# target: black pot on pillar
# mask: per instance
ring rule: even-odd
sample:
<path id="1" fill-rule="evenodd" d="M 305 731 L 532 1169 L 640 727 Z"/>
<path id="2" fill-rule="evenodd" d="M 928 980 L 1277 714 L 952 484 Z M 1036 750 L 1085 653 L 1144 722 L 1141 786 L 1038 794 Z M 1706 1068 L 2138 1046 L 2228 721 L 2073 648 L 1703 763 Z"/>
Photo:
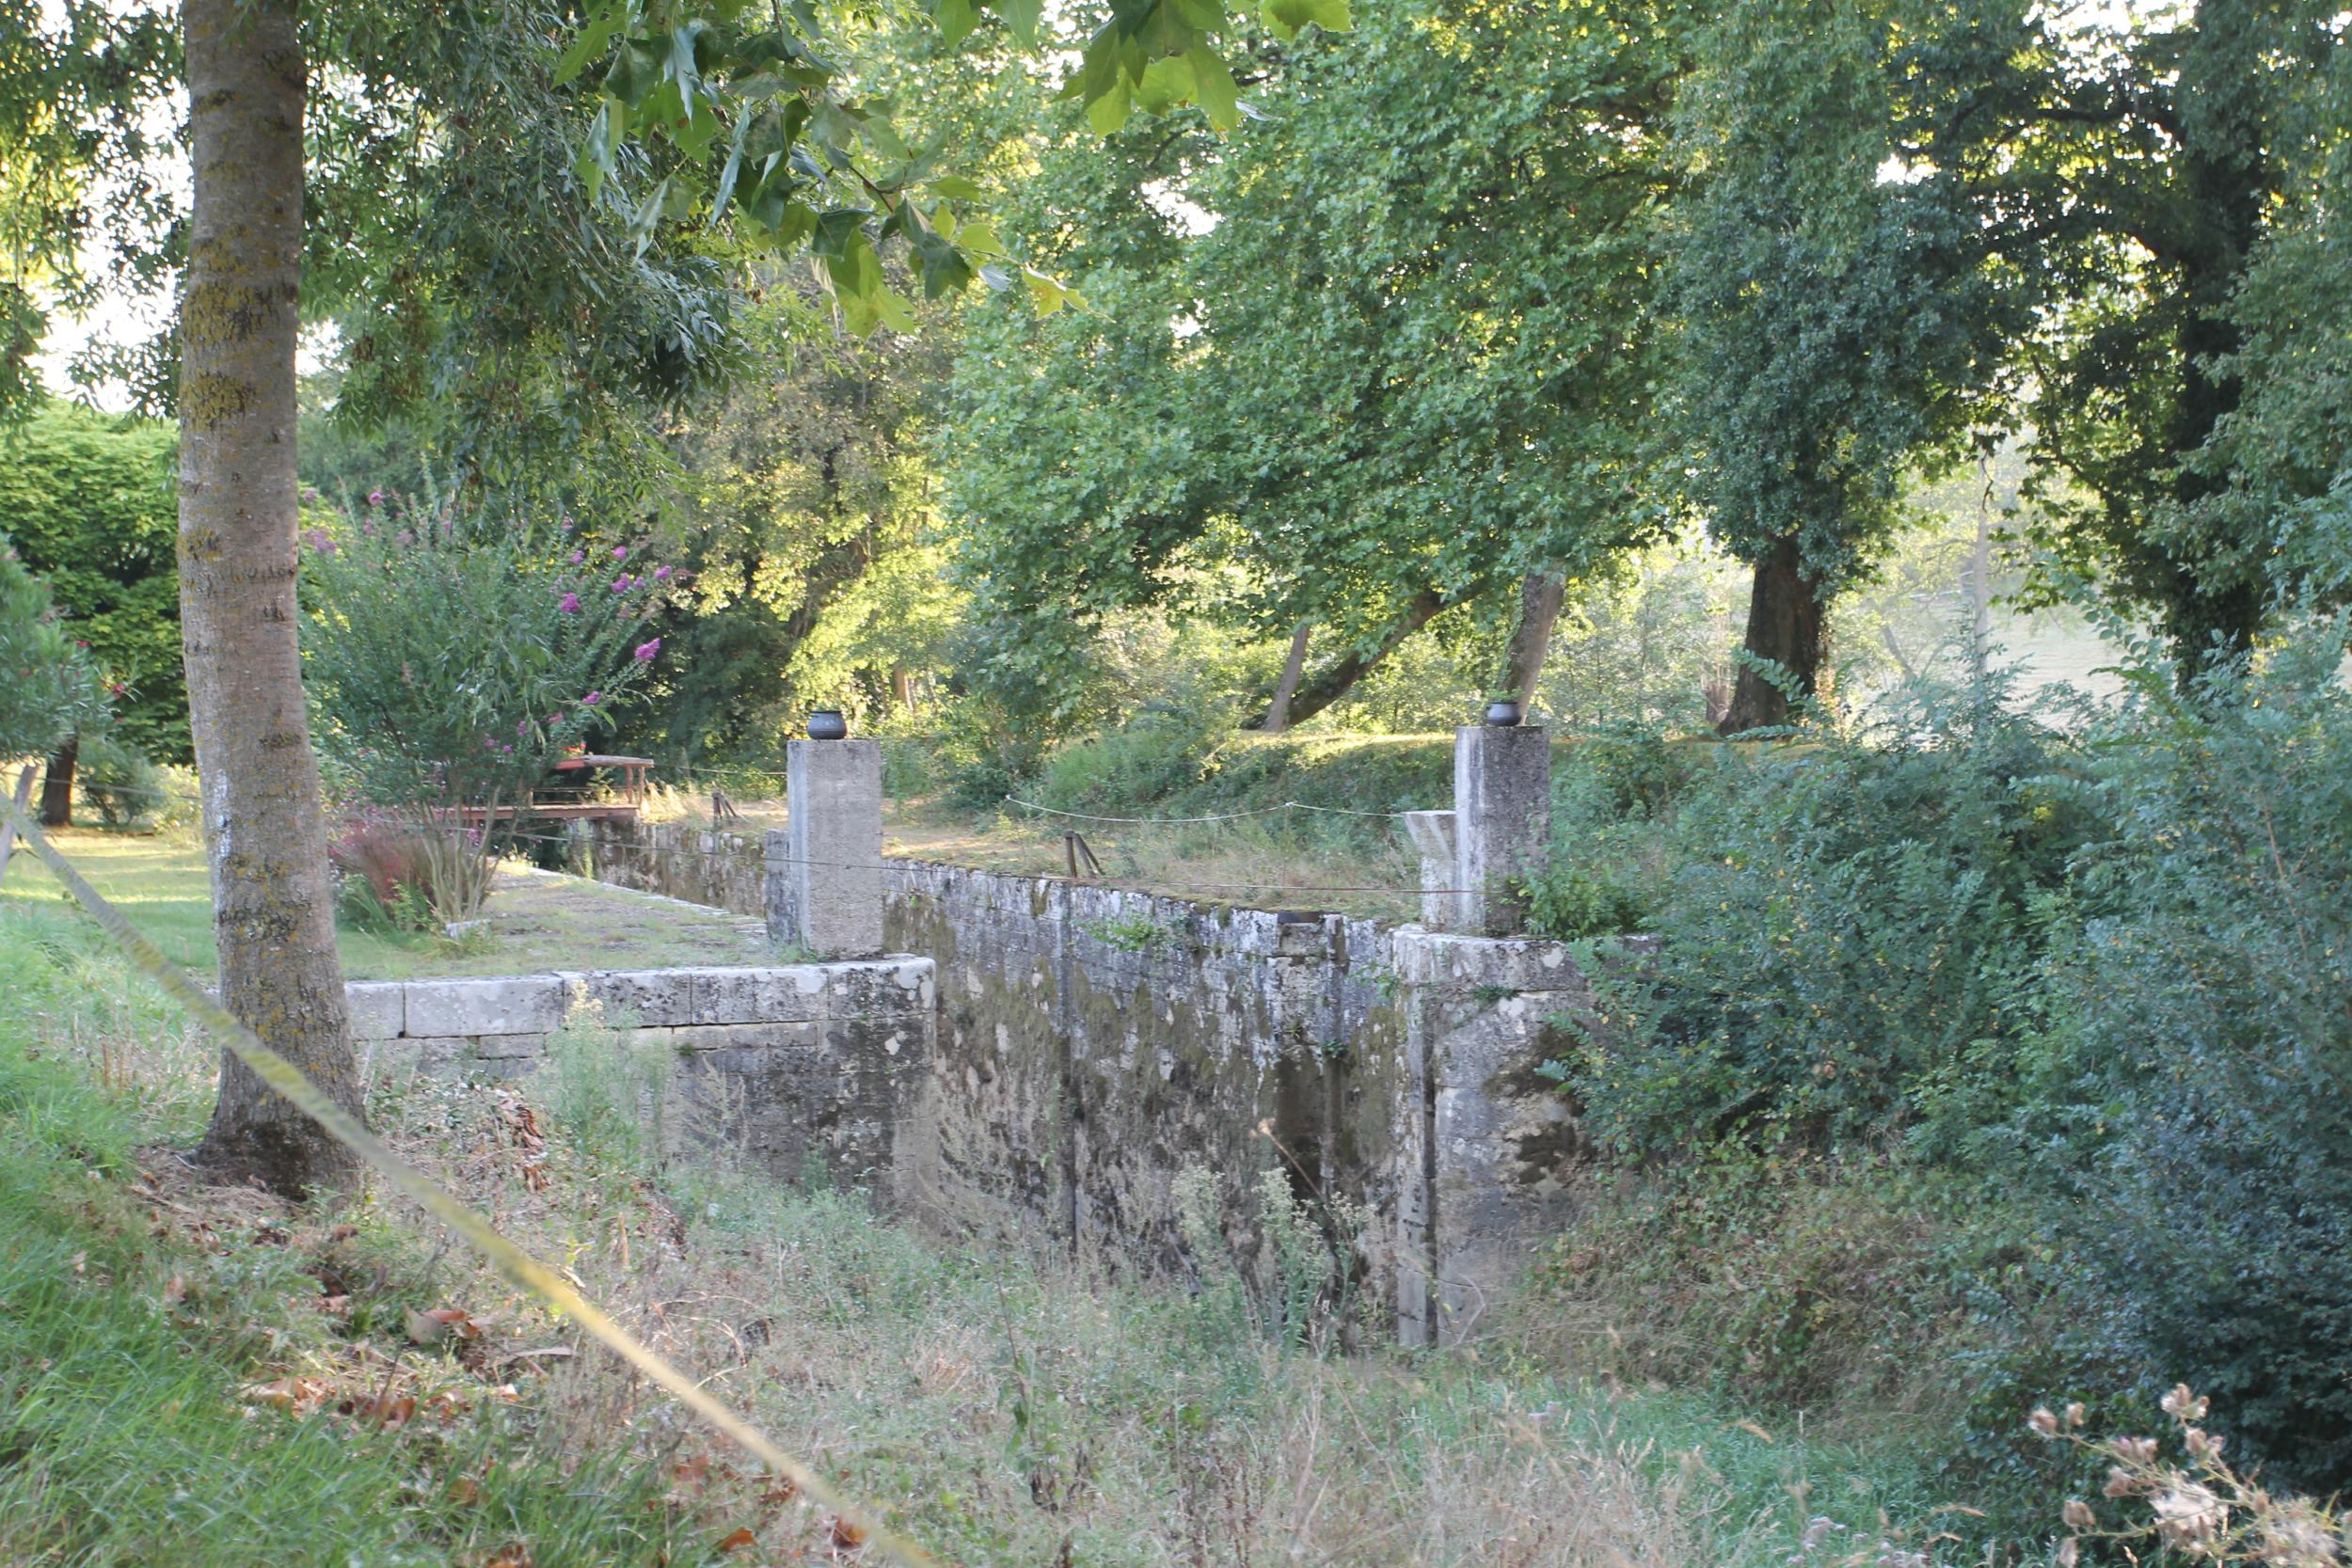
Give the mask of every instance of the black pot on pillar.
<path id="1" fill-rule="evenodd" d="M 835 708 L 818 708 L 810 713 L 806 726 L 808 737 L 817 740 L 834 740 L 846 738 L 849 731 L 843 713 Z"/>

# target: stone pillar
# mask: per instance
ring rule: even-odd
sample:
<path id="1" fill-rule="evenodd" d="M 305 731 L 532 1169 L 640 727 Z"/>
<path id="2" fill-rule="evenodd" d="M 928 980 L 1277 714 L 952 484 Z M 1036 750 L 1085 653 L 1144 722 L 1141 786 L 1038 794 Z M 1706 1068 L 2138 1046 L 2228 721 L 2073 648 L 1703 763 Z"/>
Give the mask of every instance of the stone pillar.
<path id="1" fill-rule="evenodd" d="M 1432 810 L 1403 813 L 1405 826 L 1420 856 L 1421 924 L 1429 931 L 1450 931 L 1457 929 L 1455 901 L 1450 890 L 1456 887 L 1456 852 L 1455 813 Z"/>
<path id="2" fill-rule="evenodd" d="M 1468 933 L 1493 936 L 1516 935 L 1525 929 L 1526 901 L 1510 891 L 1509 880 L 1549 863 L 1550 830 L 1550 759 L 1549 731 L 1541 726 L 1478 726 L 1458 728 L 1454 758 L 1455 889 L 1454 927 Z"/>
<path id="3" fill-rule="evenodd" d="M 878 743 L 867 740 L 795 740 L 787 742 L 787 826 L 766 834 L 767 913 L 771 942 L 782 946 L 802 946 L 828 959 L 879 955 L 883 948 L 882 798 L 881 754 Z"/>

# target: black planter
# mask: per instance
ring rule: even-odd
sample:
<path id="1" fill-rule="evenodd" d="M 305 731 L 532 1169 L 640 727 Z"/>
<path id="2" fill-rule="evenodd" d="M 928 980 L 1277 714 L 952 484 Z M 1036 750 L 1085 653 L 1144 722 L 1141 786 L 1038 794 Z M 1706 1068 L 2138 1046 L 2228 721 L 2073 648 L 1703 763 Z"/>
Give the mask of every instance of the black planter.
<path id="1" fill-rule="evenodd" d="M 1495 701 L 1489 703 L 1486 709 L 1484 721 L 1485 724 L 1491 727 L 1512 727 L 1520 724 L 1523 716 L 1522 705 L 1515 701 Z"/>
<path id="2" fill-rule="evenodd" d="M 808 738 L 819 740 L 834 740 L 846 738 L 849 732 L 845 718 L 839 709 L 820 708 L 810 712 L 806 726 Z"/>

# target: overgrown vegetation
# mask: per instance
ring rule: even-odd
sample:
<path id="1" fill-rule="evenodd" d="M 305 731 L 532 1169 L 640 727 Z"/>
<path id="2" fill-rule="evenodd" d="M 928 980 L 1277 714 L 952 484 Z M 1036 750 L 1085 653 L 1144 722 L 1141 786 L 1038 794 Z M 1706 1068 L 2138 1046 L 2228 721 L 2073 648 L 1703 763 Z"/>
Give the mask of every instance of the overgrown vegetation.
<path id="1" fill-rule="evenodd" d="M 369 1109 L 386 1136 L 493 1212 L 503 1229 L 565 1263 L 634 1330 L 702 1373 L 950 1561 L 1267 1562 L 1486 1564 L 1842 1562 L 1926 1544 L 1940 1499 L 1907 1457 L 1756 1430 L 1703 1398 L 1620 1393 L 1551 1378 L 1512 1355 L 1346 1358 L 1320 1352 L 1328 1243 L 1277 1177 L 1267 1184 L 1273 1288 L 1250 1287 L 1214 1223 L 1193 1228 L 1205 1288 L 1198 1296 L 1108 1286 L 1041 1254 L 930 1243 L 875 1216 L 862 1193 L 795 1189 L 682 1147 L 660 1118 L 664 1065 L 588 1026 L 559 1037 L 540 1080 L 515 1086 L 440 1081 L 379 1057 Z M 826 1519 L 737 1467 L 646 1393 L 393 1204 L 311 1214 L 266 1196 L 184 1181 L 172 1148 L 198 1128 L 211 1056 L 78 921 L 54 907 L 7 907 L 0 979 L 22 1005 L 0 1016 L 0 1553 L 105 1563 L 396 1560 L 564 1563 L 829 1562 L 847 1551 Z"/>
<path id="2" fill-rule="evenodd" d="M 2342 1239 L 2352 1225 L 2343 1117 L 2346 911 L 2337 892 L 2352 878 L 2352 697 L 2337 675 L 2343 624 L 2321 619 L 2265 653 L 2181 684 L 2148 650 L 2121 705 L 2077 713 L 2071 728 L 2017 713 L 1996 676 L 1968 690 L 1925 692 L 1867 732 L 1811 727 L 1785 746 L 1694 757 L 1651 801 L 1590 784 L 1665 870 L 1644 880 L 1641 927 L 1661 943 L 1597 965 L 1597 1022 L 1556 1069 L 1617 1172 L 1549 1269 L 1568 1323 L 1598 1313 L 1610 1331 L 1603 1366 L 1704 1385 L 1836 1422 L 1898 1417 L 1952 1435 L 1956 1479 L 2048 1481 L 2053 1453 L 2022 1441 L 2013 1414 L 2021 1399 L 2084 1400 L 2144 1417 L 2176 1376 L 2212 1391 L 2234 1444 L 2277 1481 L 2324 1494 L 2352 1477 L 2352 1412 L 2344 1405 Z"/>

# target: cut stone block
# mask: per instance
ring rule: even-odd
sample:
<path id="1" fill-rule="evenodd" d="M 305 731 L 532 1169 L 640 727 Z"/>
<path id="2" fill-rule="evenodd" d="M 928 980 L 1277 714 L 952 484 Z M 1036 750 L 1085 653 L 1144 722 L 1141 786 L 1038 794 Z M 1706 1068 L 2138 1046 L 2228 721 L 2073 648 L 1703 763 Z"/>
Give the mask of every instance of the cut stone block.
<path id="1" fill-rule="evenodd" d="M 1549 863 L 1550 832 L 1550 753 L 1549 731 L 1540 727 L 1481 725 L 1457 729 L 1454 759 L 1456 925 L 1465 931 L 1490 936 L 1509 936 L 1524 931 L 1528 910 L 1524 895 L 1514 890 L 1512 881 Z"/>
<path id="2" fill-rule="evenodd" d="M 585 994 L 603 1007 L 609 1022 L 616 1022 L 624 1012 L 641 1027 L 667 1027 L 695 1022 L 692 971 L 672 970 L 597 972 L 585 976 Z"/>
<path id="3" fill-rule="evenodd" d="M 405 1021 L 407 1032 L 422 1036 L 546 1034 L 561 1026 L 564 990 L 562 979 L 550 974 L 492 978 L 416 980 L 405 983 Z"/>
<path id="4" fill-rule="evenodd" d="M 1453 810 L 1405 812 L 1402 819 L 1420 857 L 1421 922 L 1430 931 L 1454 930 L 1458 913 L 1454 889 L 1456 871 L 1456 817 Z"/>
<path id="5" fill-rule="evenodd" d="M 544 1054 L 548 1036 L 544 1034 L 525 1034 L 487 1035 L 480 1037 L 474 1053 L 478 1058 L 486 1060 L 502 1059 L 534 1058 Z"/>
<path id="6" fill-rule="evenodd" d="M 787 826 L 767 835 L 770 935 L 779 945 L 802 945 L 829 958 L 860 958 L 881 954 L 883 946 L 882 790 L 881 752 L 876 742 L 850 740 L 796 740 L 787 743 Z"/>
<path id="7" fill-rule="evenodd" d="M 345 989 L 352 1036 L 357 1040 L 383 1040 L 400 1037 L 405 1032 L 405 985 L 401 982 L 347 982 Z"/>

